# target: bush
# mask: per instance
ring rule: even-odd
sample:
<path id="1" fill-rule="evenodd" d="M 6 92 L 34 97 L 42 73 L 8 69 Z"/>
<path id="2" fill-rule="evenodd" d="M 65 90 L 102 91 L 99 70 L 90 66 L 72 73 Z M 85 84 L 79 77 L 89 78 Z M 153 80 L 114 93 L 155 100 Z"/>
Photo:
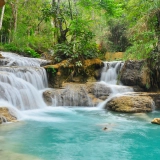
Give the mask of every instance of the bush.
<path id="1" fill-rule="evenodd" d="M 5 51 L 9 51 L 14 52 L 25 55 L 26 56 L 32 57 L 35 58 L 39 58 L 40 56 L 40 54 L 39 54 L 33 49 L 29 47 L 23 48 L 19 48 L 15 45 L 12 43 L 8 44 L 4 44 L 3 46 L 0 47 Z"/>

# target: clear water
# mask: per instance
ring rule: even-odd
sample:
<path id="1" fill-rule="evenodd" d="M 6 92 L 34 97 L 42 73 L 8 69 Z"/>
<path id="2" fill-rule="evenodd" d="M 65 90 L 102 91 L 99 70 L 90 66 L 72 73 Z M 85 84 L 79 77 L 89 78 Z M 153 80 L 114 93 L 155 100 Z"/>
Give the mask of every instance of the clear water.
<path id="1" fill-rule="evenodd" d="M 124 114 L 108 112 L 105 110 L 94 108 L 72 108 L 55 107 L 42 110 L 28 111 L 22 112 L 25 116 L 25 120 L 17 123 L 4 125 L 0 126 L 0 145 L 0 156 L 5 160 L 18 160 L 17 156 L 21 160 L 25 159 L 30 160 L 38 159 L 43 160 L 120 160 L 118 159 L 127 160 L 158 160 L 160 155 L 160 126 L 151 124 L 150 121 L 155 117 L 160 117 L 160 112 L 157 111 L 149 114 Z M 104 126 L 108 128 L 106 131 L 103 130 Z"/>

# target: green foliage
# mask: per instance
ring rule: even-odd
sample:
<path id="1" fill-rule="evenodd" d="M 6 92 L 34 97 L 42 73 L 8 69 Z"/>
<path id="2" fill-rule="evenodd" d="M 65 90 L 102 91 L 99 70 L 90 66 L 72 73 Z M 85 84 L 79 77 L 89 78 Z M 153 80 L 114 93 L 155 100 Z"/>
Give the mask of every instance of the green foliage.
<path id="1" fill-rule="evenodd" d="M 53 75 L 55 75 L 57 71 L 55 68 L 51 67 L 50 67 L 46 69 L 47 71 L 48 72 Z"/>
<path id="2" fill-rule="evenodd" d="M 16 45 L 10 44 L 5 44 L 4 47 L 5 52 L 6 51 L 10 51 L 17 52 L 18 51 L 18 47 L 14 46 Z"/>
<path id="3" fill-rule="evenodd" d="M 3 45 L 3 50 L 8 51 L 19 53 L 21 54 L 35 58 L 39 58 L 40 56 L 40 54 L 39 54 L 32 49 L 28 47 L 26 47 L 22 49 L 18 48 L 18 47 L 11 43 L 9 44 L 7 44 Z"/>
<path id="4" fill-rule="evenodd" d="M 111 19 L 109 22 L 109 27 L 108 31 L 109 31 L 107 35 L 108 45 L 108 51 L 117 52 L 124 52 L 126 49 L 130 44 L 129 43 L 129 39 L 128 41 L 126 33 L 127 27 L 126 29 L 127 24 L 124 20 L 118 19 L 120 20 L 115 19 Z"/>
<path id="5" fill-rule="evenodd" d="M 89 43 L 84 43 L 84 41 L 79 41 L 81 42 L 72 42 L 65 44 L 67 43 L 57 44 L 54 46 L 54 55 L 53 55 L 56 61 L 59 62 L 65 59 L 67 59 L 71 62 L 77 66 L 79 66 L 76 64 L 80 64 L 76 62 L 83 61 L 85 59 L 87 59 L 94 58 L 98 56 L 98 52 L 95 44 Z"/>
<path id="6" fill-rule="evenodd" d="M 8 47 L 3 47 L 9 51 L 9 48 L 11 49 L 10 51 L 15 51 L 20 53 L 21 51 L 24 52 L 33 57 L 39 57 L 39 56 L 36 52 L 36 51 L 41 52 L 48 50 L 48 48 L 52 47 L 53 43 L 53 33 L 52 28 L 50 24 L 50 22 L 43 22 L 41 9 L 43 4 L 41 0 L 37 0 L 36 2 L 32 0 L 28 1 L 19 0 L 19 1 L 20 2 L 16 3 L 12 0 L 8 0 L 6 4 L 4 17 L 3 22 L 3 26 L 1 31 L 1 35 L 3 35 L 3 40 L 1 37 L 1 45 L 7 43 Z M 17 13 L 17 20 L 14 14 L 12 13 Z"/>
<path id="7" fill-rule="evenodd" d="M 23 49 L 25 50 L 23 52 L 27 54 L 28 55 L 29 55 L 34 58 L 40 58 L 40 54 L 39 54 L 35 51 L 32 49 L 28 47 Z"/>
<path id="8" fill-rule="evenodd" d="M 127 12 L 126 12 L 128 16 L 126 17 L 128 20 L 130 24 L 130 28 L 128 30 L 128 38 L 129 38 L 132 45 L 131 46 L 127 51 L 126 54 L 127 54 L 127 58 L 134 58 L 139 59 L 148 58 L 153 55 L 149 53 L 157 47 L 158 43 L 159 36 L 160 26 L 158 26 L 158 14 L 160 7 L 160 1 L 156 0 L 152 1 L 138 0 L 129 0 L 127 7 L 126 5 Z"/>

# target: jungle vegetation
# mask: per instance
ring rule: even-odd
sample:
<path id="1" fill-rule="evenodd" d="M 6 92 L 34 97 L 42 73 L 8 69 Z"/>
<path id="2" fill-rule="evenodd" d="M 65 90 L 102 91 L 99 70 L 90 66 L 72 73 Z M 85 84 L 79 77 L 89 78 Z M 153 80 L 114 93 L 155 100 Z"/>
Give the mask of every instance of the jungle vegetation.
<path id="1" fill-rule="evenodd" d="M 151 57 L 154 52 L 160 52 L 160 0 L 35 0 L 7 0 L 5 5 L 1 8 L 0 31 L 0 50 L 11 51 L 33 57 L 39 57 L 44 53 L 48 53 L 53 58 L 55 63 L 60 62 L 63 60 L 67 60 L 77 66 L 81 66 L 83 64 L 83 60 L 98 57 L 102 58 L 106 52 L 125 52 L 127 59 L 142 59 Z"/>

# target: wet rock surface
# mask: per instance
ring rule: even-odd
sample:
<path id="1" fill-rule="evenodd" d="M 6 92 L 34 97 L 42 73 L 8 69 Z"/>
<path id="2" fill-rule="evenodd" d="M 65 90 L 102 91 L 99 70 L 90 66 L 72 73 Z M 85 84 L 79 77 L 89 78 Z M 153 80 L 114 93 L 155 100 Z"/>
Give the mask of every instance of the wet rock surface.
<path id="1" fill-rule="evenodd" d="M 151 122 L 151 123 L 160 125 L 160 118 L 154 118 Z"/>
<path id="2" fill-rule="evenodd" d="M 153 99 L 155 106 L 156 109 L 160 109 L 160 93 L 158 92 L 142 92 L 138 93 L 134 93 L 130 95 L 132 95 L 141 96 L 139 97 L 147 96 L 151 97 Z"/>
<path id="3" fill-rule="evenodd" d="M 0 124 L 7 122 L 13 122 L 17 120 L 17 119 L 10 111 L 7 107 L 0 107 Z"/>
<path id="4" fill-rule="evenodd" d="M 149 70 L 147 66 L 147 64 L 145 60 L 138 61 L 128 60 L 130 61 L 126 61 L 121 71 L 120 77 L 120 81 L 125 85 L 130 86 L 139 86 L 141 88 L 146 88 L 150 83 Z"/>
<path id="5" fill-rule="evenodd" d="M 154 104 L 153 100 L 150 96 L 146 96 L 130 95 L 126 96 L 128 95 L 124 96 L 116 97 L 111 100 L 106 104 L 105 108 L 110 110 L 118 112 L 131 113 L 136 113 L 147 112 L 151 112 L 153 108 L 153 104 Z"/>
<path id="6" fill-rule="evenodd" d="M 43 93 L 43 97 L 45 101 L 48 105 L 54 104 L 56 106 L 95 106 L 100 102 L 101 102 L 107 98 L 111 92 L 110 90 L 111 89 L 106 86 L 99 83 L 93 83 L 81 84 L 71 83 L 66 83 L 63 87 L 65 88 L 61 89 L 51 89 L 47 90 Z"/>

